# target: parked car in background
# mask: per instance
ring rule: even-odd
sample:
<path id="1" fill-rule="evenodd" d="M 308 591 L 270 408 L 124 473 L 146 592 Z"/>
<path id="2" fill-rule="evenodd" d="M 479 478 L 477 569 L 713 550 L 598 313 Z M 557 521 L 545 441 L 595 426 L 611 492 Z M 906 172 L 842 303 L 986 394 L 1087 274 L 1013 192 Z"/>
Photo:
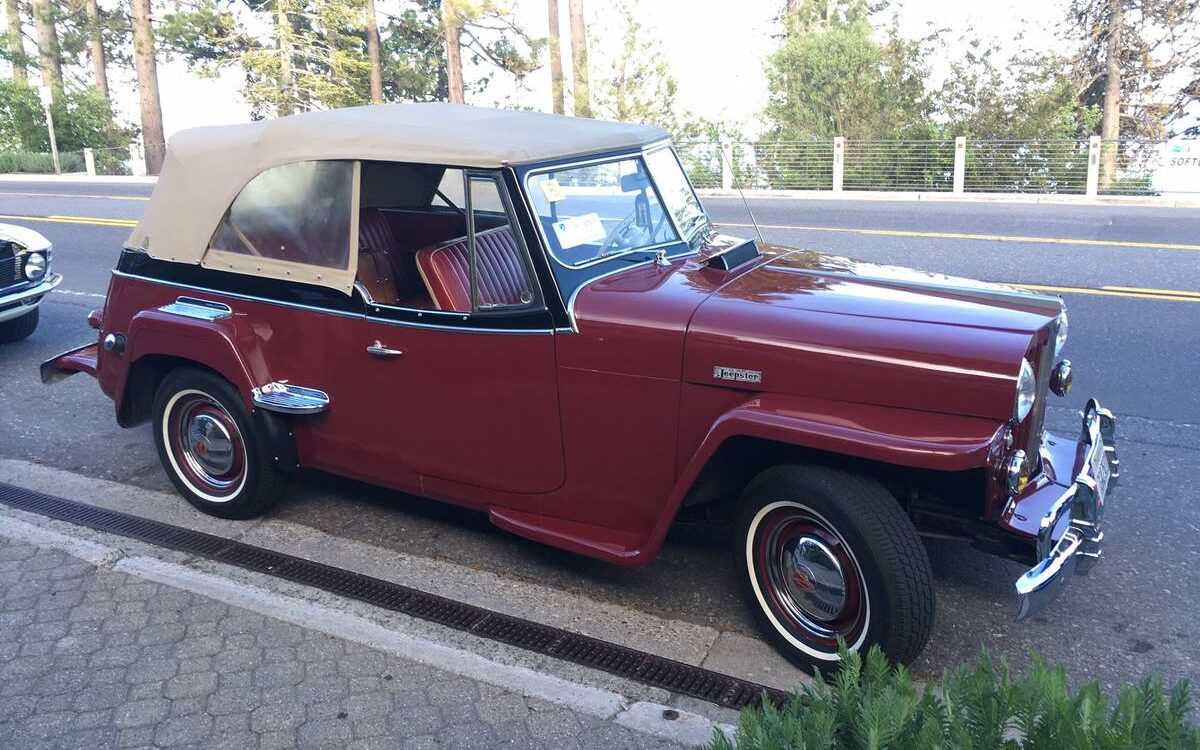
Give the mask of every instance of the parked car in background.
<path id="1" fill-rule="evenodd" d="M 878 643 L 896 662 L 916 658 L 933 627 L 935 593 L 921 534 L 959 538 L 1030 567 L 1015 583 L 1021 617 L 1038 611 L 1101 552 L 1100 515 L 1117 474 L 1113 416 L 1092 400 L 1084 411 L 1079 438 L 1055 437 L 1043 428 L 1047 399 L 1071 387 L 1062 301 L 1009 288 L 769 245 L 716 232 L 662 129 L 436 103 L 341 109 L 248 124 L 187 130 L 173 137 L 161 178 L 113 273 L 105 308 L 89 316 L 99 339 L 42 365 L 46 382 L 80 370 L 96 377 L 124 427 L 150 421 L 162 464 L 181 495 L 204 512 L 237 519 L 260 514 L 280 497 L 289 471 L 309 467 L 474 508 L 515 534 L 617 564 L 648 564 L 678 515 L 705 509 L 735 520 L 734 564 L 765 633 L 791 658 L 805 665 L 834 666 L 839 638 L 856 650 Z"/>
<path id="2" fill-rule="evenodd" d="M 52 246 L 49 240 L 36 231 L 16 225 L 0 224 L 0 344 L 13 342 L 26 338 L 35 331 L 39 318 L 39 305 L 44 296 L 61 283 L 61 276 L 51 271 Z"/>

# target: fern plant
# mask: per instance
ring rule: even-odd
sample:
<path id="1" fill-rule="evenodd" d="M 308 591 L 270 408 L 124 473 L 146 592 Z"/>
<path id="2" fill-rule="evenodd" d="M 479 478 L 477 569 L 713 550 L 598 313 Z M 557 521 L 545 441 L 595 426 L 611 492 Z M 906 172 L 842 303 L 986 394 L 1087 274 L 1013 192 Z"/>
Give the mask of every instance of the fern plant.
<path id="1" fill-rule="evenodd" d="M 1052 668 L 1037 654 L 1029 671 L 1015 678 L 1005 661 L 984 653 L 976 660 L 944 673 L 940 692 L 928 686 L 919 690 L 903 666 L 892 667 L 879 649 L 873 647 L 865 657 L 842 648 L 843 667 L 828 678 L 818 674 L 812 685 L 800 687 L 782 709 L 766 703 L 762 709 L 746 709 L 733 739 L 717 732 L 708 750 L 1200 750 L 1200 730 L 1189 722 L 1190 698 L 1186 679 L 1167 692 L 1159 676 L 1123 686 L 1113 709 L 1096 683 L 1071 691 L 1063 667 Z"/>

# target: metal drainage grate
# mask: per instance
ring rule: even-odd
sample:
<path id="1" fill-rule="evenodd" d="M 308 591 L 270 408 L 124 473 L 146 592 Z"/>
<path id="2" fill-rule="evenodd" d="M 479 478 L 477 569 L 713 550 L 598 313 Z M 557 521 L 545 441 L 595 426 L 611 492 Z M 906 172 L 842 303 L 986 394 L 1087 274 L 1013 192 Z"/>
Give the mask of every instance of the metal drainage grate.
<path id="1" fill-rule="evenodd" d="M 165 547 L 299 583 L 537 653 L 550 656 L 731 709 L 760 705 L 763 697 L 780 706 L 788 699 L 784 692 L 691 665 L 517 617 L 499 613 L 354 572 L 212 535 L 0 483 L 0 503 L 14 508 Z"/>

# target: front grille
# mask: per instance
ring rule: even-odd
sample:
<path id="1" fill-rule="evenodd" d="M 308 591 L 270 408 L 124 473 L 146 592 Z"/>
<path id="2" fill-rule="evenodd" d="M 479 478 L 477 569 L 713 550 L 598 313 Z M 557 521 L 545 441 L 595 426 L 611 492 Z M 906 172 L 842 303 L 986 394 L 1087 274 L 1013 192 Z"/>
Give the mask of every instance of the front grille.
<path id="1" fill-rule="evenodd" d="M 0 288 L 11 284 L 18 280 L 20 271 L 18 261 L 15 255 L 15 248 L 11 242 L 4 241 L 0 241 Z"/>

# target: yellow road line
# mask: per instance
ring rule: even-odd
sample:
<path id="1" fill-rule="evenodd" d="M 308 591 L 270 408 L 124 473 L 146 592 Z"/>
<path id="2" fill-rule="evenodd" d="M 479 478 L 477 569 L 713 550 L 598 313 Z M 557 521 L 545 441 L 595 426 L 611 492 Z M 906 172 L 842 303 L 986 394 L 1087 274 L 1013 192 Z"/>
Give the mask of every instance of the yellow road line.
<path id="1" fill-rule="evenodd" d="M 0 219 L 10 219 L 24 221 L 83 224 L 100 226 L 123 227 L 133 227 L 137 225 L 137 220 L 106 218 L 61 216 L 42 216 L 8 215 L 0 214 Z"/>
<path id="2" fill-rule="evenodd" d="M 880 236 L 969 240 L 976 241 L 1093 246 L 1144 249 L 1156 249 L 1200 251 L 1200 244 L 1182 244 L 1066 238 L 1007 235 L 957 233 L 949 232 L 925 232 L 917 231 L 815 226 L 758 224 L 759 229 L 833 232 Z M 753 228 L 754 224 L 715 222 L 722 226 L 744 228 Z"/>
<path id="3" fill-rule="evenodd" d="M 1183 296 L 1200 298 L 1200 292 L 1196 291 L 1172 290 L 1167 290 L 1152 288 L 1131 287 L 1107 285 L 1102 289 L 1124 292 L 1144 293 L 1153 294 L 1168 294 L 1178 296 Z"/>
<path id="4" fill-rule="evenodd" d="M 37 192 L 28 192 L 6 191 L 0 190 L 0 196 L 9 195 L 31 197 L 85 198 L 90 198 L 112 200 L 141 201 L 148 201 L 151 199 L 146 196 L 124 196 L 97 194 L 79 194 L 59 193 Z"/>
<path id="5" fill-rule="evenodd" d="M 1041 292 L 1117 297 L 1166 301 L 1200 303 L 1200 293 L 1178 290 L 1152 289 L 1142 289 L 1138 291 L 1122 291 L 1129 288 L 1119 287 L 1082 288 L 1010 282 L 1010 286 Z"/>

